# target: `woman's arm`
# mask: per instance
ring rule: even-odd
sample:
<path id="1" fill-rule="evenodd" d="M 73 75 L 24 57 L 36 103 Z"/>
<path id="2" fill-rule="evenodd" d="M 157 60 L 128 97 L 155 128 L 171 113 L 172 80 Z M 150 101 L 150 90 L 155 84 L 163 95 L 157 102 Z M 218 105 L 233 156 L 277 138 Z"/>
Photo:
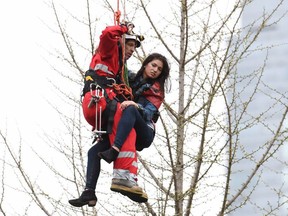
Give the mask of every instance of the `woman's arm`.
<path id="1" fill-rule="evenodd" d="M 153 105 L 150 101 L 149 103 L 148 99 L 144 106 L 143 104 L 137 103 L 138 107 L 139 110 L 142 115 L 144 120 L 147 121 L 151 121 L 156 114 L 158 114 L 158 110 L 155 105 Z"/>
<path id="2" fill-rule="evenodd" d="M 121 103 L 120 108 L 123 110 L 129 106 L 134 106 L 138 109 L 142 116 L 145 121 L 151 121 L 153 118 L 158 112 L 158 110 L 155 105 L 154 105 L 147 100 L 145 100 L 144 104 L 142 99 L 142 103 L 137 103 L 133 101 L 125 101 Z"/>

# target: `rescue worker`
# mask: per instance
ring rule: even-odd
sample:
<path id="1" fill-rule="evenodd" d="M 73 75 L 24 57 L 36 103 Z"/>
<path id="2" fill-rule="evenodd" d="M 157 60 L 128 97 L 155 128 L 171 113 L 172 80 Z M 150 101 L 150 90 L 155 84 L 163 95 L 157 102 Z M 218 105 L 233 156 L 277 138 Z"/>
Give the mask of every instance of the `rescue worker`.
<path id="1" fill-rule="evenodd" d="M 105 110 L 108 102 L 109 108 L 116 105 L 116 95 L 120 100 L 124 100 L 117 93 L 115 86 L 123 81 L 121 78 L 122 68 L 127 60 L 131 57 L 134 52 L 136 47 L 140 47 L 141 44 L 135 35 L 129 35 L 132 31 L 134 27 L 133 23 L 127 22 L 125 24 L 107 27 L 101 34 L 98 48 L 92 58 L 89 69 L 85 75 L 85 82 L 84 82 L 82 107 L 84 116 L 87 122 L 94 127 L 97 126 L 95 120 L 95 107 L 92 107 L 91 102 L 94 98 L 96 85 L 106 90 L 105 91 L 103 96 L 101 91 L 100 94 L 100 98 L 97 102 L 98 107 L 97 114 L 101 116 L 100 109 Z M 125 35 L 125 49 L 122 46 L 122 35 Z M 91 85 L 95 85 L 91 92 Z M 111 116 L 109 112 L 106 116 Z M 119 89 L 125 92 L 125 89 Z M 123 55 L 123 48 L 124 50 L 124 58 Z"/>
<path id="2" fill-rule="evenodd" d="M 134 101 L 123 101 L 120 106 L 122 113 L 119 123 L 117 125 L 115 138 L 112 147 L 104 152 L 100 152 L 98 155 L 107 162 L 110 163 L 114 161 L 112 185 L 110 189 L 115 192 L 119 192 L 124 195 L 137 202 L 146 202 L 148 199 L 147 195 L 137 184 L 137 171 L 138 171 L 136 150 L 140 151 L 150 146 L 155 136 L 155 124 L 158 118 L 159 113 L 158 109 L 159 109 L 165 97 L 164 90 L 165 82 L 169 76 L 170 68 L 166 58 L 162 55 L 157 53 L 153 53 L 146 58 L 134 79 L 130 80 L 130 85 L 133 89 Z M 136 134 L 136 145 L 123 145 L 132 131 L 133 133 L 135 128 Z"/>
<path id="3" fill-rule="evenodd" d="M 114 124 L 118 124 L 115 120 L 116 116 L 122 116 L 119 114 L 120 108 L 119 109 L 120 104 L 118 101 L 125 100 L 125 95 L 119 95 L 115 88 L 119 84 L 124 81 L 121 78 L 122 68 L 126 62 L 132 55 L 135 50 L 135 48 L 140 47 L 141 44 L 137 37 L 131 34 L 134 27 L 133 23 L 127 22 L 120 25 L 107 27 L 102 31 L 98 48 L 92 58 L 89 69 L 86 73 L 83 91 L 84 97 L 82 103 L 83 113 L 86 120 L 93 128 L 93 132 L 97 128 L 98 122 L 96 122 L 96 117 L 102 117 L 103 121 L 100 126 L 105 129 L 109 130 L 107 134 L 103 134 L 99 140 L 99 142 L 90 148 L 88 152 L 88 157 L 85 189 L 79 198 L 70 200 L 69 203 L 74 206 L 79 207 L 87 204 L 90 206 L 95 206 L 97 201 L 95 190 L 100 171 L 100 159 L 97 155 L 99 152 L 107 150 L 110 146 L 111 141 L 115 135 Z M 128 145 L 135 145 L 136 134 L 131 133 L 131 138 L 127 139 Z M 124 53 L 122 39 L 123 34 L 125 38 Z M 97 92 L 100 88 L 105 90 L 103 91 Z M 90 89 L 92 85 L 95 88 Z M 111 125 L 111 119 L 113 120 Z"/>

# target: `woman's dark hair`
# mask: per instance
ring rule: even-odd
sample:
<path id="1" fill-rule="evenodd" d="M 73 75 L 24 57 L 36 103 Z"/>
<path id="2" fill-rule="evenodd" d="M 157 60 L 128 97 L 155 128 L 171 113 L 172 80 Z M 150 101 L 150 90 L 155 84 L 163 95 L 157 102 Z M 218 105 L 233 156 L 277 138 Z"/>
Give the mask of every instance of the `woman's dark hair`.
<path id="1" fill-rule="evenodd" d="M 159 82 L 161 90 L 164 94 L 164 88 L 166 80 L 169 78 L 170 68 L 170 67 L 166 58 L 166 57 L 158 53 L 152 53 L 144 60 L 141 67 L 139 71 L 137 72 L 136 77 L 142 76 L 144 71 L 147 64 L 156 59 L 161 61 L 163 63 L 163 67 L 160 75 L 155 79 L 152 80 L 155 81 Z M 167 86 L 167 90 L 169 89 Z"/>

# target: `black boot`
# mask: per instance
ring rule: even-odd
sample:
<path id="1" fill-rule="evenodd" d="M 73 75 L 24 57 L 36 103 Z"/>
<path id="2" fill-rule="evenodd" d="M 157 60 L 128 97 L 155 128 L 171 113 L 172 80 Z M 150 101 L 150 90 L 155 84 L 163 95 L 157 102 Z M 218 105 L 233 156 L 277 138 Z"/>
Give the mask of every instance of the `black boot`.
<path id="1" fill-rule="evenodd" d="M 81 207 L 87 204 L 91 207 L 95 206 L 97 201 L 97 196 L 96 198 L 95 192 L 94 190 L 86 189 L 81 195 L 79 198 L 75 199 L 69 200 L 69 203 L 73 206 L 77 207 Z"/>
<path id="2" fill-rule="evenodd" d="M 100 158 L 104 159 L 107 163 L 111 163 L 111 162 L 116 160 L 118 156 L 119 152 L 115 149 L 112 146 L 111 148 L 103 152 L 99 152 L 98 155 Z"/>

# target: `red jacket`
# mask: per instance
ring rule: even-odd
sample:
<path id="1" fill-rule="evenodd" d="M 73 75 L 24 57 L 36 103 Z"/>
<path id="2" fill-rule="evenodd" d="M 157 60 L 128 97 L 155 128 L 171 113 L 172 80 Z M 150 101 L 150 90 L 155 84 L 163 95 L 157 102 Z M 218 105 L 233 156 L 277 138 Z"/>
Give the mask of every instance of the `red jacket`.
<path id="1" fill-rule="evenodd" d="M 145 99 L 149 100 L 158 110 L 160 107 L 163 102 L 164 98 L 164 94 L 163 93 L 160 89 L 160 84 L 159 82 L 155 82 L 149 89 L 149 90 L 143 92 L 143 95 L 147 98 Z"/>
<path id="2" fill-rule="evenodd" d="M 122 35 L 128 31 L 127 27 L 123 25 L 117 25 L 119 26 L 114 26 L 106 27 L 106 29 L 102 31 L 98 48 L 97 48 L 95 53 L 92 58 L 90 65 L 90 69 L 96 70 L 98 75 L 103 76 L 114 77 L 118 74 L 119 70 L 119 54 L 118 41 L 121 41 Z"/>

